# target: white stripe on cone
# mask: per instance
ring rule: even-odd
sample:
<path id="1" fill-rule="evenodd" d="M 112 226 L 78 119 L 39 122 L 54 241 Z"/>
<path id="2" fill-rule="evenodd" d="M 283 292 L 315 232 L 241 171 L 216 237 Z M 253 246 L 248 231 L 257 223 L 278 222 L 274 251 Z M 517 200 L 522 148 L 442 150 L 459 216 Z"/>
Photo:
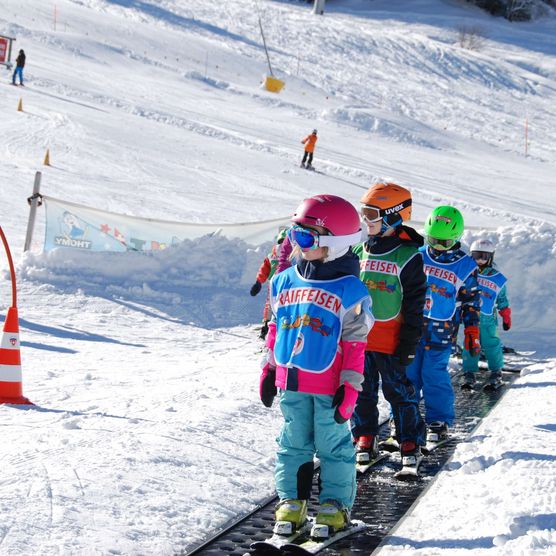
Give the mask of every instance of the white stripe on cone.
<path id="1" fill-rule="evenodd" d="M 1 339 L 0 348 L 5 349 L 11 349 L 15 350 L 20 349 L 19 333 L 4 332 Z"/>
<path id="2" fill-rule="evenodd" d="M 6 365 L 0 364 L 0 382 L 22 382 L 22 370 L 20 365 Z"/>

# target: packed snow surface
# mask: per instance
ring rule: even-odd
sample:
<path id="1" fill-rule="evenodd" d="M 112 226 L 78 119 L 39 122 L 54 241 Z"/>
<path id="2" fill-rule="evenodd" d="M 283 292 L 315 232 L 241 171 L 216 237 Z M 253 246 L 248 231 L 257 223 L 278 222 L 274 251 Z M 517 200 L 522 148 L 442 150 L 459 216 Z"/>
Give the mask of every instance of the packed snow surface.
<path id="1" fill-rule="evenodd" d="M 312 15 L 308 3 L 291 0 L 264 0 L 139 2 L 128 0 L 58 0 L 56 4 L 27 0 L 4 0 L 0 14 L 0 35 L 16 38 L 13 51 L 26 50 L 25 87 L 12 87 L 7 70 L 0 91 L 2 225 L 15 259 L 24 393 L 35 406 L 0 406 L 0 555 L 138 555 L 186 553 L 212 532 L 272 494 L 275 439 L 282 420 L 278 408 L 265 409 L 257 398 L 261 345 L 256 335 L 265 296 L 249 297 L 249 290 L 270 243 L 257 245 L 222 236 L 206 236 L 154 253 L 88 253 L 66 248 L 42 253 L 44 214 L 40 208 L 31 251 L 23 253 L 34 173 L 42 172 L 41 193 L 108 211 L 148 218 L 216 225 L 285 217 L 307 196 L 328 191 L 356 203 L 375 177 L 393 180 L 412 189 L 416 228 L 436 204 L 451 203 L 463 212 L 467 227 L 463 244 L 485 236 L 497 242 L 496 261 L 508 278 L 514 326 L 502 335 L 504 343 L 520 351 L 533 351 L 532 360 L 492 413 L 457 450 L 432 487 L 382 549 L 382 554 L 460 555 L 553 554 L 556 550 L 556 213 L 556 51 L 554 15 L 522 25 L 491 17 L 466 3 L 452 0 L 328 0 L 324 17 Z M 260 16 L 274 73 L 287 83 L 280 95 L 267 92 L 259 84 L 269 71 L 259 29 Z M 314 174 L 299 168 L 303 137 L 318 128 Z M 485 39 L 479 51 L 459 47 L 458 30 L 473 24 Z M 1 258 L 0 311 L 4 316 L 12 302 L 8 264 Z M 41 165 L 48 148 L 51 166 Z"/>

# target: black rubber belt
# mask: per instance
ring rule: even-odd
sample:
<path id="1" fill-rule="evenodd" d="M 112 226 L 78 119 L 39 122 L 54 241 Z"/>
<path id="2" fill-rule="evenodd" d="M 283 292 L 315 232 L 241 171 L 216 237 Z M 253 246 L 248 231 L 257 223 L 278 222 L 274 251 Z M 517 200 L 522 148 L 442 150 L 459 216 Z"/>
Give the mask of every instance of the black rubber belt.
<path id="1" fill-rule="evenodd" d="M 389 459 L 373 468 L 358 480 L 357 496 L 352 513 L 352 518 L 364 520 L 370 526 L 366 533 L 358 534 L 335 543 L 333 547 L 323 550 L 320 554 L 327 556 L 343 556 L 362 555 L 369 556 L 404 515 L 453 453 L 458 443 L 466 438 L 478 426 L 478 420 L 486 416 L 508 388 L 503 387 L 492 393 L 486 393 L 479 390 L 471 392 L 462 392 L 458 385 L 454 385 L 456 416 L 456 423 L 451 430 L 451 440 L 444 445 L 425 457 L 420 467 L 422 478 L 414 482 L 401 482 L 393 478 L 393 474 L 400 468 L 400 461 L 397 454 L 392 454 Z M 190 556 L 194 555 L 213 556 L 242 556 L 250 552 L 249 548 L 251 543 L 257 540 L 263 540 L 270 535 L 274 518 L 274 509 L 277 502 L 276 496 L 250 514 L 229 525 L 202 544 L 179 554 Z M 313 515 L 318 504 L 316 476 L 309 510 Z M 504 382 L 509 385 L 519 375 L 515 373 L 504 373 Z M 385 424 L 381 429 L 381 437 L 388 436 L 388 429 Z"/>

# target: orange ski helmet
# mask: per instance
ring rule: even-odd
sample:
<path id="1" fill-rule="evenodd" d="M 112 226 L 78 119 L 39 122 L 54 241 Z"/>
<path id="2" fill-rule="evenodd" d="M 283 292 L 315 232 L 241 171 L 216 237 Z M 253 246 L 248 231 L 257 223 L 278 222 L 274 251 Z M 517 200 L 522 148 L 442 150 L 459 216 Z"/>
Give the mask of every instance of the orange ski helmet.
<path id="1" fill-rule="evenodd" d="M 385 183 L 382 182 L 372 185 L 367 192 L 363 195 L 360 201 L 362 205 L 361 210 L 363 217 L 369 221 L 376 221 L 381 217 L 386 227 L 397 226 L 404 221 L 409 220 L 411 216 L 412 198 L 411 193 L 408 189 L 391 182 Z"/>

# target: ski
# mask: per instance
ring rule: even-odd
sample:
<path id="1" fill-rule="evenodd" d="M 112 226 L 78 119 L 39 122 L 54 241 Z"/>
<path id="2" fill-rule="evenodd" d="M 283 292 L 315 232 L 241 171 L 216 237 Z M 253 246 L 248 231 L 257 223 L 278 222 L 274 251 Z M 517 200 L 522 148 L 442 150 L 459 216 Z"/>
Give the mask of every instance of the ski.
<path id="1" fill-rule="evenodd" d="M 365 523 L 358 520 L 352 520 L 348 527 L 334 533 L 330 536 L 321 539 L 315 538 L 311 538 L 299 544 L 290 543 L 282 546 L 282 554 L 288 554 L 301 556 L 315 554 L 344 538 L 365 530 L 369 526 Z"/>
<path id="2" fill-rule="evenodd" d="M 325 173 L 320 170 L 319 170 L 312 166 L 308 166 L 301 164 L 300 167 L 310 172 L 313 172 L 319 174 L 323 174 Z"/>
<path id="3" fill-rule="evenodd" d="M 394 475 L 394 478 L 400 481 L 417 481 L 420 477 L 419 468 L 421 464 L 422 458 L 417 461 L 417 465 L 403 465 L 401 470 L 397 471 Z"/>
<path id="4" fill-rule="evenodd" d="M 300 537 L 310 532 L 312 526 L 312 522 L 309 518 L 308 521 L 300 528 L 288 535 L 273 533 L 273 535 L 264 541 L 256 541 L 250 544 L 250 549 L 259 554 L 272 555 L 278 555 L 282 554 L 281 547 L 296 540 Z"/>
<path id="5" fill-rule="evenodd" d="M 383 453 L 381 452 L 373 459 L 365 463 L 356 462 L 356 469 L 358 474 L 363 474 L 367 472 L 370 468 L 389 457 L 389 453 Z"/>
<path id="6" fill-rule="evenodd" d="M 501 388 L 504 384 L 501 380 L 495 383 L 486 383 L 483 387 L 483 391 L 486 392 L 494 392 Z"/>
<path id="7" fill-rule="evenodd" d="M 521 367 L 504 367 L 503 369 L 502 367 L 502 372 L 511 373 L 520 373 L 521 371 Z"/>
<path id="8" fill-rule="evenodd" d="M 378 447 L 382 450 L 389 452 L 398 452 L 400 448 L 398 441 L 392 436 L 391 436 L 385 440 L 380 442 Z"/>
<path id="9" fill-rule="evenodd" d="M 417 481 L 420 477 L 419 469 L 423 459 L 423 455 L 419 450 L 401 457 L 402 468 L 394 474 L 394 478 L 400 481 Z"/>
<path id="10" fill-rule="evenodd" d="M 422 450 L 424 454 L 428 454 L 432 452 L 449 441 L 450 439 L 449 437 L 438 441 L 427 441 L 426 445 L 422 447 Z"/>

